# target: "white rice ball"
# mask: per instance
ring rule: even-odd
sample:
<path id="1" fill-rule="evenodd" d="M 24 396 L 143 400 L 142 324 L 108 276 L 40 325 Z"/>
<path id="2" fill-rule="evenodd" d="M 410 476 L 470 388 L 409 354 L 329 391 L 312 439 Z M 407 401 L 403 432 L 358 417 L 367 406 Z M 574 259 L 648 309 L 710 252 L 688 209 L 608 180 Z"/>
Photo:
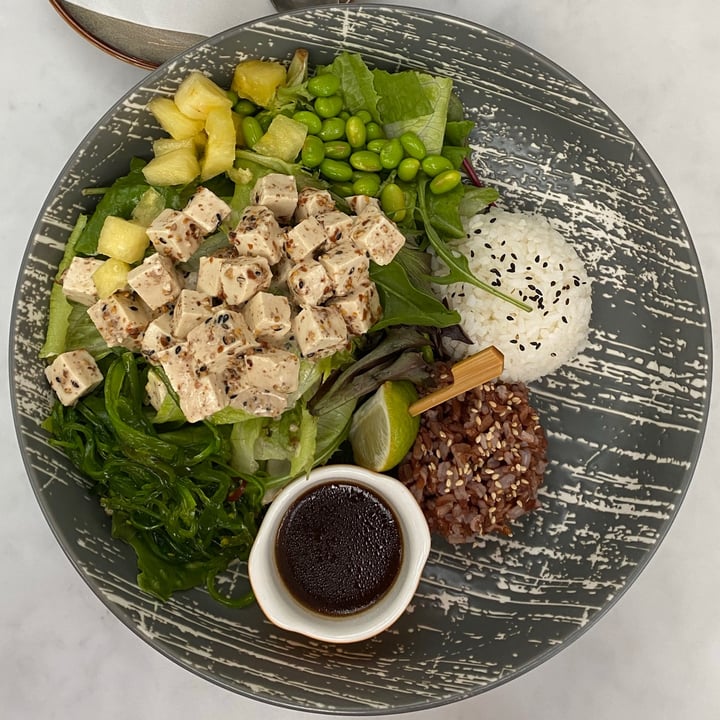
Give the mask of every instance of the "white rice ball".
<path id="1" fill-rule="evenodd" d="M 461 326 L 473 342 L 469 347 L 466 343 L 451 342 L 451 352 L 458 358 L 493 345 L 503 352 L 505 361 L 502 379 L 513 382 L 529 382 L 553 372 L 576 356 L 586 345 L 591 311 L 591 283 L 582 261 L 572 245 L 541 215 L 490 208 L 489 212 L 475 216 L 468 222 L 466 239 L 451 245 L 467 257 L 471 269 L 477 278 L 507 295 L 517 298 L 531 307 L 530 313 L 473 285 L 459 283 L 436 287 L 439 295 L 462 316 Z M 444 264 L 436 259 L 435 273 L 444 273 Z"/>

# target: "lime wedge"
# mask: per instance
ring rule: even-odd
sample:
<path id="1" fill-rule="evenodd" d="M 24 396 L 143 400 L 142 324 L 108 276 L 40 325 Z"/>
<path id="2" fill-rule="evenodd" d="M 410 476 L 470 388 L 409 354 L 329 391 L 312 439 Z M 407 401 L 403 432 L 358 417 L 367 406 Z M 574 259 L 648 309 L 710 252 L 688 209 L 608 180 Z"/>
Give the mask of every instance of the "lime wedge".
<path id="1" fill-rule="evenodd" d="M 353 414 L 349 436 L 355 463 L 367 469 L 379 472 L 387 471 L 400 463 L 414 442 L 420 426 L 420 418 L 411 416 L 407 409 L 418 397 L 414 384 L 408 381 L 387 381 Z"/>

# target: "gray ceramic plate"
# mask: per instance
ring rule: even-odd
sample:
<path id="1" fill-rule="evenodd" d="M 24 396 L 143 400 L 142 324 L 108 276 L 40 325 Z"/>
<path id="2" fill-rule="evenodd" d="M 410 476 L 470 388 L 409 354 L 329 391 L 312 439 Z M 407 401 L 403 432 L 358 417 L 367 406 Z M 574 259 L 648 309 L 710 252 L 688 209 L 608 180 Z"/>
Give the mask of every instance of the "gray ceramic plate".
<path id="1" fill-rule="evenodd" d="M 12 385 L 18 435 L 30 479 L 40 505 L 65 552 L 101 600 L 137 635 L 184 667 L 233 691 L 274 704 L 331 713 L 367 714 L 420 709 L 474 695 L 509 680 L 549 658 L 597 621 L 639 575 L 669 528 L 689 484 L 701 444 L 709 402 L 711 337 L 704 287 L 692 242 L 669 190 L 639 143 L 613 113 L 576 79 L 530 49 L 492 31 L 461 20 L 407 8 L 362 6 L 313 9 L 258 21 L 216 36 L 148 76 L 105 115 L 76 151 L 52 189 L 32 235 L 18 283 L 11 346 Z M 452 548 L 437 539 L 411 610 L 390 631 L 361 645 L 338 648 L 284 633 L 267 624 L 256 606 L 242 611 L 224 610 L 198 589 L 162 605 L 137 590 L 132 552 L 111 539 L 107 520 L 61 453 L 50 448 L 39 425 L 52 403 L 37 356 L 43 336 L 49 288 L 64 243 L 78 212 L 88 206 L 82 187 L 103 185 L 126 171 L 131 155 L 149 155 L 149 139 L 157 134 L 142 106 L 158 92 L 170 93 L 190 68 L 202 68 L 226 83 L 239 53 L 287 58 L 299 44 L 310 48 L 314 62 L 324 62 L 341 49 L 361 52 L 370 63 L 388 68 L 413 67 L 451 76 L 468 110 L 479 122 L 473 138 L 475 165 L 500 190 L 508 208 L 542 210 L 575 242 L 594 279 L 594 308 L 589 347 L 575 362 L 531 388 L 549 434 L 551 463 L 542 495 L 543 509 L 520 521 L 513 538 L 489 538 L 474 547 Z"/>

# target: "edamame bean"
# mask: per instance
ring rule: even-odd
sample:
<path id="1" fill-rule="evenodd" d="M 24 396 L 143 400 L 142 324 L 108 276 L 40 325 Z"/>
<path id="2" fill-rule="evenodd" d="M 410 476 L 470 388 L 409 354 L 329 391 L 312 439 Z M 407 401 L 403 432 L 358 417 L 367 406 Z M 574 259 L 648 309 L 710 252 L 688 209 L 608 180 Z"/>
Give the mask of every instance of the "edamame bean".
<path id="1" fill-rule="evenodd" d="M 430 181 L 429 185 L 430 191 L 437 195 L 451 191 L 461 183 L 461 173 L 454 169 L 441 172 Z"/>
<path id="2" fill-rule="evenodd" d="M 421 160 L 426 156 L 427 151 L 423 141 L 414 131 L 407 131 L 400 136 L 400 141 L 407 155 L 414 158 Z"/>
<path id="3" fill-rule="evenodd" d="M 258 120 L 253 116 L 246 116 L 242 118 L 241 127 L 244 140 L 247 147 L 252 148 L 262 136 L 264 132 Z"/>
<path id="4" fill-rule="evenodd" d="M 332 118 L 338 116 L 343 109 L 344 100 L 338 94 L 325 97 L 318 97 L 314 102 L 313 107 L 318 116 L 322 118 Z"/>
<path id="5" fill-rule="evenodd" d="M 378 123 L 371 121 L 366 124 L 366 136 L 368 141 L 376 139 L 386 138 L 385 133 L 382 127 Z"/>
<path id="6" fill-rule="evenodd" d="M 389 218 L 397 222 L 402 221 L 406 215 L 406 204 L 405 195 L 402 189 L 396 183 L 388 183 L 383 188 L 380 195 L 380 203 L 383 210 Z"/>
<path id="7" fill-rule="evenodd" d="M 363 195 L 376 196 L 380 190 L 381 180 L 380 176 L 375 173 L 367 172 L 356 172 L 353 176 L 353 193 L 359 195 Z"/>
<path id="8" fill-rule="evenodd" d="M 421 164 L 417 158 L 407 157 L 401 161 L 397 168 L 397 177 L 404 182 L 410 182 L 414 181 L 419 171 Z"/>
<path id="9" fill-rule="evenodd" d="M 383 169 L 383 167 L 378 154 L 368 150 L 359 150 L 352 153 L 349 159 L 350 164 L 354 169 L 369 172 L 378 172 Z"/>
<path id="10" fill-rule="evenodd" d="M 340 183 L 347 183 L 351 181 L 353 173 L 353 169 L 347 162 L 340 160 L 336 160 L 329 158 L 325 158 L 320 165 L 320 171 L 328 180 Z"/>
<path id="11" fill-rule="evenodd" d="M 302 110 L 294 113 L 291 118 L 305 125 L 307 128 L 310 134 L 316 135 L 321 131 L 322 125 L 322 119 L 314 113 L 308 110 Z"/>
<path id="12" fill-rule="evenodd" d="M 452 162 L 447 158 L 441 155 L 435 154 L 431 154 L 422 159 L 421 166 L 423 171 L 430 177 L 434 177 L 445 171 L 454 169 Z"/>
<path id="13" fill-rule="evenodd" d="M 349 158 L 352 152 L 351 146 L 349 142 L 341 140 L 335 140 L 324 143 L 324 151 L 325 157 L 337 160 L 345 160 Z"/>
<path id="14" fill-rule="evenodd" d="M 334 183 L 332 186 L 332 191 L 336 194 L 342 197 L 349 197 L 355 194 L 353 188 L 353 182 L 342 182 L 340 183 Z"/>
<path id="15" fill-rule="evenodd" d="M 362 109 L 355 114 L 366 124 L 372 121 L 372 116 L 369 111 Z"/>
<path id="16" fill-rule="evenodd" d="M 339 77 L 333 73 L 327 72 L 310 78 L 307 83 L 307 91 L 315 97 L 329 97 L 337 94 L 340 87 L 341 82 Z"/>
<path id="17" fill-rule="evenodd" d="M 362 148 L 366 143 L 367 134 L 366 131 L 366 126 L 362 119 L 356 115 L 350 117 L 346 122 L 345 133 L 349 144 L 354 148 Z"/>
<path id="18" fill-rule="evenodd" d="M 240 115 L 244 116 L 253 115 L 257 110 L 257 106 L 249 100 L 244 98 L 240 98 L 234 105 L 233 110 Z"/>
<path id="19" fill-rule="evenodd" d="M 389 170 L 397 167 L 404 157 L 405 152 L 401 141 L 397 138 L 393 138 L 387 142 L 380 152 L 380 160 L 383 168 Z"/>
<path id="20" fill-rule="evenodd" d="M 343 138 L 345 134 L 345 122 L 340 118 L 335 117 L 322 120 L 321 130 L 316 134 L 324 141 L 338 140 Z"/>
<path id="21" fill-rule="evenodd" d="M 382 149 L 389 141 L 384 138 L 376 138 L 368 141 L 366 146 L 368 150 L 378 153 L 380 153 Z"/>
<path id="22" fill-rule="evenodd" d="M 325 158 L 325 146 L 321 139 L 313 135 L 308 135 L 304 141 L 301 153 L 301 161 L 303 165 L 309 168 L 314 168 L 319 166 Z"/>

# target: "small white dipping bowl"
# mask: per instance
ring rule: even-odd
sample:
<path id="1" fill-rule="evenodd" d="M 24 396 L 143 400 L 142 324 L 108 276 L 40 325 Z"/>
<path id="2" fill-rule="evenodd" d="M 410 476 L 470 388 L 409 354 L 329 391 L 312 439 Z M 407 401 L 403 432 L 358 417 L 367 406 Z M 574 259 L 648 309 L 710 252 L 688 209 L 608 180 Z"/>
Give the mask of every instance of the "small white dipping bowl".
<path id="1" fill-rule="evenodd" d="M 416 590 L 430 550 L 430 532 L 421 509 L 409 490 L 395 478 L 375 473 L 353 465 L 332 465 L 315 469 L 307 475 L 293 481 L 281 491 L 271 504 L 262 522 L 250 554 L 248 564 L 249 579 L 259 606 L 270 621 L 278 627 L 319 640 L 336 643 L 348 643 L 360 641 L 376 635 L 391 626 L 407 608 Z M 347 615 L 325 615 L 307 608 L 294 598 L 280 575 L 275 557 L 278 530 L 287 512 L 296 500 L 314 488 L 335 481 L 352 483 L 376 493 L 393 511 L 399 524 L 402 541 L 402 556 L 399 571 L 391 587 L 379 600 L 366 609 Z"/>

